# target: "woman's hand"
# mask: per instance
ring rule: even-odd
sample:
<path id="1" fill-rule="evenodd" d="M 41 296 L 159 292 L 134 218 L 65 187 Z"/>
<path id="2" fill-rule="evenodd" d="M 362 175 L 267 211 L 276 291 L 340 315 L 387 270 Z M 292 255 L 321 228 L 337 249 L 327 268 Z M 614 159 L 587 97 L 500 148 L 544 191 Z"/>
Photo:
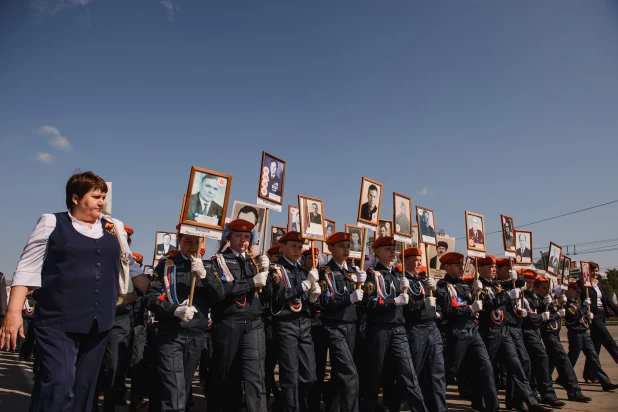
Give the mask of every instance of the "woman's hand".
<path id="1" fill-rule="evenodd" d="M 21 312 L 16 313 L 7 313 L 1 328 L 0 331 L 0 349 L 15 350 L 17 346 L 17 339 L 18 333 L 20 337 L 25 338 L 23 326 L 23 321 Z"/>

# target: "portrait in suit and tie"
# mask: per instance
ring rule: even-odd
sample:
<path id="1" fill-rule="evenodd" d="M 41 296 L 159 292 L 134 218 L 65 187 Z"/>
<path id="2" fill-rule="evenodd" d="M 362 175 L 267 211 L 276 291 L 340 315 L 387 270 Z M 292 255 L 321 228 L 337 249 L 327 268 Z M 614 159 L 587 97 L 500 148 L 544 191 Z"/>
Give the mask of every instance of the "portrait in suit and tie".
<path id="1" fill-rule="evenodd" d="M 345 226 L 345 232 L 351 234 L 350 251 L 349 257 L 353 259 L 360 259 L 362 255 L 363 243 L 363 228 L 347 224 Z"/>
<path id="2" fill-rule="evenodd" d="M 475 213 L 466 211 L 465 214 L 467 237 L 468 249 L 476 251 L 485 252 L 486 250 L 484 231 L 484 219 L 482 215 Z"/>
<path id="3" fill-rule="evenodd" d="M 298 200 L 300 207 L 300 232 L 303 237 L 310 240 L 318 240 L 322 241 L 325 240 L 325 232 L 324 223 L 322 217 L 324 213 L 324 208 L 323 201 L 318 199 L 299 195 Z"/>
<path id="4" fill-rule="evenodd" d="M 419 241 L 426 244 L 432 245 L 436 245 L 435 218 L 434 212 L 430 209 L 424 208 L 425 207 L 416 206 L 417 212 L 416 214 L 419 227 L 420 236 Z"/>
<path id="5" fill-rule="evenodd" d="M 515 244 L 514 231 L 514 225 L 512 217 L 504 215 L 501 215 L 502 226 L 503 240 L 504 247 L 505 251 L 514 252 L 516 248 Z"/>
<path id="6" fill-rule="evenodd" d="M 162 257 L 171 251 L 177 250 L 177 236 L 175 232 L 171 232 L 157 231 L 156 233 L 153 266 L 155 266 Z"/>
<path id="7" fill-rule="evenodd" d="M 531 231 L 515 231 L 515 238 L 517 239 L 518 245 L 516 252 L 516 262 L 524 264 L 528 263 L 532 263 L 532 236 Z"/>
<path id="8" fill-rule="evenodd" d="M 191 179 L 189 186 L 190 190 L 185 201 L 184 223 L 219 230 L 223 229 L 229 194 L 231 183 L 231 176 L 193 166 L 192 170 Z"/>
<path id="9" fill-rule="evenodd" d="M 560 275 L 559 265 L 560 263 L 561 247 L 554 243 L 550 242 L 546 271 L 556 276 Z"/>
<path id="10" fill-rule="evenodd" d="M 300 212 L 298 206 L 293 205 L 289 205 L 288 208 L 288 225 L 287 230 L 290 231 L 296 232 L 300 232 Z"/>
<path id="11" fill-rule="evenodd" d="M 394 192 L 393 197 L 394 212 L 393 216 L 394 228 L 394 233 L 405 236 L 411 236 L 412 201 L 411 198 L 398 193 Z"/>
<path id="12" fill-rule="evenodd" d="M 285 172 L 286 162 L 264 151 L 262 155 L 261 170 L 258 192 L 258 197 L 281 205 L 283 199 Z"/>
<path id="13" fill-rule="evenodd" d="M 234 201 L 232 212 L 232 220 L 241 219 L 251 222 L 255 225 L 254 230 L 259 236 L 257 245 L 260 246 L 260 241 L 261 242 L 266 212 L 265 207 L 238 201 Z M 257 250 L 259 250 L 258 246 Z"/>
<path id="14" fill-rule="evenodd" d="M 359 202 L 358 221 L 359 221 L 373 225 L 377 225 L 379 220 L 381 200 L 382 190 L 382 184 L 367 178 L 362 177 L 361 190 Z"/>
<path id="15" fill-rule="evenodd" d="M 562 284 L 567 284 L 567 286 L 570 280 L 571 260 L 569 257 L 563 256 L 562 263 L 562 268 L 561 272 L 562 278 Z"/>

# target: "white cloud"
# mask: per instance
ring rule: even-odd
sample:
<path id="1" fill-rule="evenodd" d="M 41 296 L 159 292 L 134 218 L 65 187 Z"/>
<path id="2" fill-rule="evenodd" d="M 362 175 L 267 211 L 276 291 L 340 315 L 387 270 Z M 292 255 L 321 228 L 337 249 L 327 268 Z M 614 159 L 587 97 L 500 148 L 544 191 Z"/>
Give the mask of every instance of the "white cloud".
<path id="1" fill-rule="evenodd" d="M 173 0 L 161 0 L 160 3 L 165 7 L 165 11 L 169 20 L 172 21 L 176 13 L 180 11 L 180 6 L 176 4 L 175 5 Z"/>
<path id="2" fill-rule="evenodd" d="M 32 9 L 38 14 L 43 14 L 47 15 L 52 16 L 64 9 L 76 6 L 85 6 L 95 0 L 29 0 L 29 4 Z"/>
<path id="3" fill-rule="evenodd" d="M 417 192 L 416 193 L 423 196 L 431 194 L 431 193 L 427 187 L 423 187 L 421 191 Z"/>
<path id="4" fill-rule="evenodd" d="M 60 150 L 71 151 L 71 144 L 69 140 L 61 134 L 59 130 L 55 126 L 45 125 L 39 129 L 39 134 L 47 135 L 51 137 L 49 144 Z"/>
<path id="5" fill-rule="evenodd" d="M 42 152 L 38 152 L 36 156 L 36 160 L 43 163 L 49 164 L 53 163 L 53 158 L 51 154 L 49 153 Z"/>

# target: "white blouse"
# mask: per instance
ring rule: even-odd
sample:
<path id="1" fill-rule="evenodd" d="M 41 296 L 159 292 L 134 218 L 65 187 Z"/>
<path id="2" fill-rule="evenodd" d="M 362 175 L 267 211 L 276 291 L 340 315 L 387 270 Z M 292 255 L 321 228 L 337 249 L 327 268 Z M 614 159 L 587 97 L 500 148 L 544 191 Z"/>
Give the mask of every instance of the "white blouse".
<path id="1" fill-rule="evenodd" d="M 49 238 L 56 226 L 56 216 L 53 214 L 43 214 L 38 221 L 25 246 L 13 277 L 12 286 L 26 286 L 36 288 L 41 287 L 41 273 L 46 255 Z M 123 249 L 128 255 L 130 263 L 130 271 L 131 279 L 143 273 L 140 267 L 135 261 L 130 250 L 127 240 L 128 237 L 122 222 L 116 219 L 112 219 L 118 229 Z M 81 234 L 93 239 L 98 239 L 102 237 L 104 233 L 100 219 L 90 227 L 86 224 L 74 218 L 69 212 L 73 227 Z"/>

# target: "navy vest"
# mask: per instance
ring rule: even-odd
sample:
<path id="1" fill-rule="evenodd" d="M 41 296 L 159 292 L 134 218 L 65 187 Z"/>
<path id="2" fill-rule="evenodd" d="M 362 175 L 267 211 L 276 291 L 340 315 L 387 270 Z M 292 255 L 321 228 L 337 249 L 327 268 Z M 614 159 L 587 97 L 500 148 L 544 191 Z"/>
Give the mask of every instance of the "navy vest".
<path id="1" fill-rule="evenodd" d="M 55 213 L 57 223 L 49 238 L 46 256 L 41 274 L 41 287 L 38 291 L 35 318 L 36 325 L 40 327 L 50 327 L 63 332 L 88 333 L 96 319 L 98 332 L 112 329 L 119 287 L 120 247 L 117 237 L 104 230 L 101 238 L 93 239 L 79 233 L 73 226 L 68 213 Z M 101 224 L 105 228 L 106 220 L 101 219 Z"/>

